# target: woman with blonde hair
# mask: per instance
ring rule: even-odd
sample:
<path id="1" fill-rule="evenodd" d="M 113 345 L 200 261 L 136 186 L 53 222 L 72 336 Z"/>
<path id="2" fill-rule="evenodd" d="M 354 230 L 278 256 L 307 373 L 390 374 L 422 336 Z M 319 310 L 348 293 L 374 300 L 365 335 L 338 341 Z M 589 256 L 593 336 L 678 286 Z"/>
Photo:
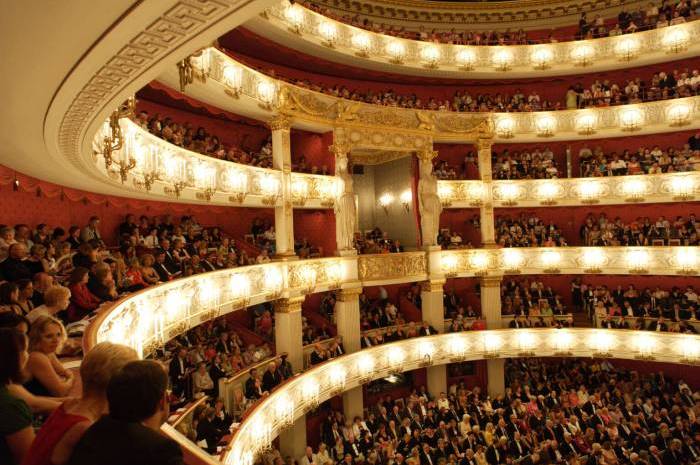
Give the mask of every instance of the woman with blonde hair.
<path id="1" fill-rule="evenodd" d="M 144 281 L 150 285 L 158 284 L 159 280 L 159 277 L 153 266 L 155 262 L 155 257 L 151 254 L 145 254 L 140 257 L 141 263 L 141 267 L 140 271 Z"/>
<path id="2" fill-rule="evenodd" d="M 29 359 L 27 365 L 27 371 L 32 378 L 25 385 L 28 391 L 36 395 L 58 397 L 66 396 L 75 382 L 73 374 L 64 368 L 56 356 L 66 339 L 66 332 L 62 323 L 57 319 L 51 316 L 42 315 L 38 317 L 32 325 L 29 334 Z"/>
<path id="3" fill-rule="evenodd" d="M 96 345 L 84 358 L 80 368 L 82 387 L 82 394 L 80 398 L 70 399 L 61 405 L 47 420 L 38 432 L 35 440 L 24 460 L 22 465 L 64 465 L 70 457 L 74 447 L 89 427 L 102 416 L 108 413 L 108 403 L 106 395 L 107 386 L 111 378 L 128 363 L 138 359 L 136 352 L 128 346 L 104 342 Z"/>

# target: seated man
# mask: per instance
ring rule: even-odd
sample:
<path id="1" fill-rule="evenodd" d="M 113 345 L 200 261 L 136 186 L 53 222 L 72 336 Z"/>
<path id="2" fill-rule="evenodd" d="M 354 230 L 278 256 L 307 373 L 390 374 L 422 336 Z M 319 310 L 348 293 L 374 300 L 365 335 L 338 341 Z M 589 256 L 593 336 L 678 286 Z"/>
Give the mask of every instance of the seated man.
<path id="1" fill-rule="evenodd" d="M 107 390 L 109 414 L 104 416 L 90 427 L 76 445 L 67 465 L 119 465 L 127 463 L 131 465 L 183 465 L 181 447 L 174 441 L 160 434 L 159 429 L 169 415 L 169 408 L 166 391 L 168 380 L 166 373 L 158 362 L 145 360 L 130 362 L 110 380 Z"/>

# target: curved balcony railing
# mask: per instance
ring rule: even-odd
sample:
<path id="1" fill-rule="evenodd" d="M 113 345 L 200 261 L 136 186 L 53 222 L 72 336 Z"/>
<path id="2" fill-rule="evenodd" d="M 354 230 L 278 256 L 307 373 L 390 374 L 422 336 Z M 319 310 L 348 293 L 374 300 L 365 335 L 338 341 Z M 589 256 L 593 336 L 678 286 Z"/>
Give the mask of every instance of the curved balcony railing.
<path id="1" fill-rule="evenodd" d="M 228 205 L 257 206 L 274 206 L 280 204 L 282 193 L 282 171 L 267 169 L 221 160 L 182 148 L 157 137 L 127 118 L 120 118 L 119 127 L 124 140 L 121 148 L 110 152 L 107 157 L 103 156 L 105 139 L 113 133 L 108 120 L 94 138 L 93 149 L 97 166 L 102 172 L 114 180 L 125 184 L 129 181 L 134 188 L 166 196 Z M 333 206 L 337 191 L 338 182 L 336 177 L 292 172 L 291 190 L 292 204 L 299 208 L 328 208 Z"/>
<path id="2" fill-rule="evenodd" d="M 598 178 L 574 178 L 535 180 L 492 181 L 489 193 L 487 185 L 481 181 L 438 181 L 438 192 L 444 207 L 449 208 L 479 207 L 492 199 L 495 207 L 569 206 L 587 204 L 601 204 L 652 203 L 686 201 L 694 200 L 700 193 L 700 172 L 680 172 L 667 174 L 622 176 Z"/>
<path id="3" fill-rule="evenodd" d="M 86 350 L 100 342 L 108 341 L 127 345 L 135 349 L 140 356 L 146 356 L 170 340 L 201 323 L 242 308 L 264 302 L 314 292 L 320 292 L 338 288 L 346 281 L 351 282 L 356 280 L 356 266 L 353 258 L 326 258 L 291 262 L 279 262 L 222 270 L 179 279 L 143 290 L 127 296 L 101 311 L 86 331 L 84 342 Z"/>
<path id="4" fill-rule="evenodd" d="M 273 439 L 297 419 L 324 401 L 345 391 L 390 374 L 436 365 L 489 358 L 504 358 L 528 356 L 556 357 L 611 357 L 625 359 L 657 360 L 663 362 L 696 364 L 700 359 L 700 336 L 627 331 L 590 329 L 548 329 L 524 330 L 511 329 L 455 333 L 395 342 L 337 358 L 315 367 L 288 381 L 258 404 L 248 415 L 234 434 L 230 447 L 223 462 L 232 465 L 252 465 L 259 453 L 267 448 Z"/>
<path id="5" fill-rule="evenodd" d="M 494 77 L 539 77 L 547 75 L 580 74 L 587 71 L 594 72 L 638 66 L 700 55 L 700 45 L 693 40 L 700 32 L 700 23 L 693 21 L 673 26 L 617 36 L 577 41 L 529 45 L 471 46 L 436 43 L 405 39 L 361 29 L 327 17 L 296 4 L 284 0 L 267 10 L 264 16 L 250 21 L 246 26 L 257 33 L 277 41 L 281 41 L 297 49 L 347 63 L 393 72 L 469 78 Z"/>
<path id="6" fill-rule="evenodd" d="M 197 79 L 185 87 L 184 92 L 200 100 L 249 117 L 268 119 L 275 115 L 282 114 L 304 127 L 321 132 L 334 128 L 335 136 L 354 149 L 374 149 L 411 151 L 428 150 L 432 141 L 456 142 L 474 142 L 477 138 L 494 137 L 498 140 L 516 139 L 520 142 L 539 140 L 571 140 L 588 138 L 674 131 L 681 127 L 688 129 L 700 127 L 700 96 L 617 106 L 584 109 L 541 112 L 485 113 L 420 110 L 384 106 L 352 101 L 309 90 L 277 80 L 243 65 L 217 49 L 209 48 L 189 59 Z M 180 75 L 173 67 L 160 76 L 159 80 L 172 87 L 180 86 Z"/>

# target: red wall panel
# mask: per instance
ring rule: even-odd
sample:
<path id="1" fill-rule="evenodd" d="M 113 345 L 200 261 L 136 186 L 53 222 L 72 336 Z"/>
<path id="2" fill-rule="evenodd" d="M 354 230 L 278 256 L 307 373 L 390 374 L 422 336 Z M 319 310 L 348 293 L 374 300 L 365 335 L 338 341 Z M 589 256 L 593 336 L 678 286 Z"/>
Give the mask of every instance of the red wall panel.
<path id="1" fill-rule="evenodd" d="M 328 168 L 328 173 L 334 174 L 334 155 L 329 151 L 329 147 L 333 142 L 333 136 L 332 132 L 320 134 L 307 131 L 293 129 L 291 132 L 291 148 L 292 162 L 296 164 L 303 154 L 306 159 L 308 167 L 317 166 L 320 170 L 324 165 Z"/>
<path id="2" fill-rule="evenodd" d="M 323 210 L 294 210 L 294 234 L 295 240 L 301 240 L 306 237 L 312 245 L 323 247 L 323 256 L 334 256 L 337 249 L 335 231 L 335 216 L 333 211 L 328 208 Z"/>
<path id="3" fill-rule="evenodd" d="M 481 231 L 473 227 L 471 221 L 474 216 L 479 216 L 479 208 L 467 208 L 465 209 L 444 209 L 440 217 L 440 228 L 448 228 L 452 231 L 456 231 L 461 234 L 464 244 L 471 242 L 474 247 L 479 247 L 481 244 Z"/>

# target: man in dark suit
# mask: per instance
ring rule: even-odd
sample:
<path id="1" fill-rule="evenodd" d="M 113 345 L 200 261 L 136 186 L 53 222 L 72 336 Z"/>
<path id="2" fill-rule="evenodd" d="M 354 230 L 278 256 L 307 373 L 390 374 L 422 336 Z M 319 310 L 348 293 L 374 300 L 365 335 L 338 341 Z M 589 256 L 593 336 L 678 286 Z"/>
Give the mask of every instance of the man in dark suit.
<path id="1" fill-rule="evenodd" d="M 485 457 L 489 465 L 499 465 L 505 461 L 506 450 L 507 444 L 507 438 L 503 437 L 499 437 L 498 443 L 493 444 L 486 449 Z"/>
<path id="2" fill-rule="evenodd" d="M 170 246 L 170 241 L 167 239 L 162 239 L 160 242 L 160 247 L 157 252 L 158 254 L 163 253 L 165 257 L 164 263 L 166 267 L 171 274 L 174 274 L 180 271 L 180 265 L 179 261 L 175 257 Z"/>
<path id="3" fill-rule="evenodd" d="M 281 380 L 277 371 L 277 367 L 275 361 L 270 361 L 267 369 L 263 376 L 262 385 L 262 389 L 265 391 L 270 391 L 280 384 Z"/>
<path id="4" fill-rule="evenodd" d="M 678 465 L 686 460 L 682 460 L 682 453 L 681 449 L 682 445 L 682 441 L 678 439 L 673 439 L 671 442 L 669 447 L 665 450 L 661 456 L 662 464 L 665 465 Z"/>
<path id="5" fill-rule="evenodd" d="M 170 361 L 169 368 L 169 375 L 171 380 L 172 390 L 175 395 L 179 397 L 186 393 L 187 384 L 187 380 L 190 373 L 191 369 L 187 360 L 187 349 L 184 347 L 180 347 L 177 352 L 177 355 Z"/>
<path id="6" fill-rule="evenodd" d="M 169 408 L 166 391 L 168 378 L 161 365 L 154 361 L 143 360 L 129 363 L 110 379 L 107 390 L 109 413 L 90 426 L 76 445 L 67 465 L 91 465 L 95 464 L 108 465 L 183 465 L 182 452 L 178 444 L 160 433 L 159 428 L 169 416 Z"/>
<path id="7" fill-rule="evenodd" d="M 260 398 L 260 391 L 256 385 L 257 379 L 257 370 L 253 368 L 249 370 L 249 378 L 246 380 L 245 385 L 244 394 L 247 399 L 256 399 Z"/>
<path id="8" fill-rule="evenodd" d="M 314 349 L 310 355 L 310 365 L 316 365 L 325 361 L 326 359 L 323 348 L 318 343 L 314 345 Z"/>
<path id="9" fill-rule="evenodd" d="M 165 259 L 166 255 L 163 251 L 157 251 L 155 255 L 155 262 L 152 266 L 158 275 L 161 282 L 167 282 L 177 275 L 171 273 L 165 263 Z"/>
<path id="10" fill-rule="evenodd" d="M 4 279 L 8 281 L 16 281 L 22 279 L 32 279 L 33 273 L 25 260 L 27 256 L 27 247 L 22 243 L 14 243 L 9 247 L 8 254 L 8 258 L 3 261 L 0 265 L 0 280 Z"/>
<path id="11" fill-rule="evenodd" d="M 422 445 L 422 449 L 420 453 L 420 463 L 427 465 L 437 465 L 437 459 L 432 452 L 429 444 L 425 443 Z"/>
<path id="12" fill-rule="evenodd" d="M 419 331 L 420 336 L 429 336 L 438 334 L 437 330 L 426 321 L 422 321 L 422 326 Z"/>

